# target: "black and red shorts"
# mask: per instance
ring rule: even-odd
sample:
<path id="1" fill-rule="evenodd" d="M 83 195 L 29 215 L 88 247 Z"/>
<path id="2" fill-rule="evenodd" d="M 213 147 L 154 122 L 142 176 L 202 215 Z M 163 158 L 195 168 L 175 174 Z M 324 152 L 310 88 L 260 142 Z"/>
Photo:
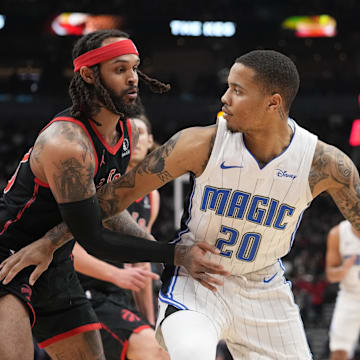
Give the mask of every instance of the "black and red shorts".
<path id="1" fill-rule="evenodd" d="M 141 316 L 137 311 L 130 307 L 128 307 L 126 303 L 122 303 L 122 298 L 114 294 L 105 294 L 97 292 L 93 290 L 87 290 L 86 293 L 91 296 L 91 301 L 92 306 L 95 311 L 97 316 L 103 327 L 101 333 L 105 354 L 107 360 L 126 360 L 126 354 L 129 343 L 129 339 L 132 334 L 141 332 L 142 330 L 151 328 L 151 325 L 145 320 Z"/>
<path id="2" fill-rule="evenodd" d="M 16 296 L 24 302 L 29 310 L 29 315 L 33 333 L 41 348 L 43 348 L 56 342 L 82 332 L 102 328 L 95 313 L 86 297 L 74 270 L 72 259 L 69 257 L 64 260 L 57 262 L 51 264 L 46 272 L 43 273 L 37 281 L 34 286 L 30 286 L 28 280 L 30 275 L 34 268 L 33 266 L 26 268 L 17 275 L 9 285 L 3 285 L 0 281 L 0 296 L 5 295 L 10 293 Z M 5 259 L 8 255 L 0 251 L 0 262 Z"/>

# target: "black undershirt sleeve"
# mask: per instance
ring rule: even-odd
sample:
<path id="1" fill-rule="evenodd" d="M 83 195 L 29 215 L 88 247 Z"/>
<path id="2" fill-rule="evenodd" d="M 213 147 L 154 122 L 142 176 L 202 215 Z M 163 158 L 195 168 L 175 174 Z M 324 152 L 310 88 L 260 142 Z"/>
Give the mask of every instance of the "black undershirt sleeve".
<path id="1" fill-rule="evenodd" d="M 175 246 L 170 244 L 152 241 L 134 236 L 111 231 L 103 227 L 102 222 L 101 210 L 96 195 L 88 199 L 69 203 L 58 204 L 63 219 L 69 228 L 75 239 L 78 243 L 86 249 L 88 253 L 98 258 L 116 263 L 133 262 L 162 262 L 170 264 L 174 264 L 174 256 Z"/>

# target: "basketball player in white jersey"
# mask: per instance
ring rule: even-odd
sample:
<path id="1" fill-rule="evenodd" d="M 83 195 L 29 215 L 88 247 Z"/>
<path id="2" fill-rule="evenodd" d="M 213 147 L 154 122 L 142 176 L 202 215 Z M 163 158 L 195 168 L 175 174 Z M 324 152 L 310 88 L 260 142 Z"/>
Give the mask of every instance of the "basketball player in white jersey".
<path id="1" fill-rule="evenodd" d="M 360 313 L 359 309 L 360 297 L 360 232 L 355 229 L 349 221 L 342 221 L 341 223 L 332 228 L 329 232 L 327 240 L 326 267 L 326 273 L 328 281 L 333 282 L 340 282 L 340 289 L 338 293 L 336 303 L 330 328 L 330 349 L 331 353 L 330 360 L 346 360 L 352 357 L 354 348 L 358 340 L 360 329 Z"/>
<path id="2" fill-rule="evenodd" d="M 360 231 L 360 185 L 358 172 L 350 159 L 340 150 L 321 141 L 287 117 L 299 86 L 299 76 L 294 63 L 281 53 L 269 50 L 256 50 L 239 57 L 231 68 L 228 79 L 228 88 L 222 98 L 224 115 L 214 126 L 189 128 L 179 132 L 126 175 L 101 188 L 98 195 L 105 218 L 122 210 L 135 200 L 179 176 L 189 172 L 192 179 L 192 187 L 184 213 L 181 230 L 172 242 L 190 244 L 203 240 L 218 247 L 221 257 L 210 256 L 213 261 L 221 263 L 232 275 L 223 279 L 203 272 L 196 276 L 200 283 L 193 280 L 183 267 L 166 267 L 163 276 L 163 287 L 159 297 L 159 316 L 157 322 L 157 338 L 168 351 L 172 360 L 215 360 L 216 343 L 221 338 L 225 339 L 234 359 L 311 359 L 301 319 L 280 259 L 290 251 L 303 213 L 317 195 L 325 191 L 330 194 L 345 217 Z M 9 262 L 3 263 L 2 278 L 13 267 L 17 270 L 27 264 L 30 256 L 22 250 Z M 46 236 L 31 246 L 33 255 L 49 252 L 51 240 Z M 225 283 L 217 288 L 216 280 L 221 280 Z"/>

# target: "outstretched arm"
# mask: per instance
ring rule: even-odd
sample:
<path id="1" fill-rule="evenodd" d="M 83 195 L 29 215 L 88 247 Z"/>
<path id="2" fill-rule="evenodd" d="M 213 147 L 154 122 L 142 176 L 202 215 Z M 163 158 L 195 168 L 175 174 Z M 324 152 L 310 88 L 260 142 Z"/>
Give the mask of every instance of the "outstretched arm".
<path id="1" fill-rule="evenodd" d="M 112 283 L 117 286 L 122 288 L 132 290 L 136 292 L 145 287 L 149 281 L 159 279 L 158 275 L 152 272 L 151 269 L 138 268 L 134 267 L 126 268 L 120 268 L 111 264 L 107 263 L 88 254 L 80 245 L 76 243 L 73 250 L 75 270 L 81 273 L 94 278 Z"/>

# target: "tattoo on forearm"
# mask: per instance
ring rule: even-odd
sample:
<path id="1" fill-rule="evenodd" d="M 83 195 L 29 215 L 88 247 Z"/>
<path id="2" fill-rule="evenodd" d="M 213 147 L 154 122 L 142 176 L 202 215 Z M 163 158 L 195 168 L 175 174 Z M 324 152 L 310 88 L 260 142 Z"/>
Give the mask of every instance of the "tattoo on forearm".
<path id="1" fill-rule="evenodd" d="M 176 266 L 183 265 L 184 265 L 186 261 L 189 257 L 188 255 L 190 252 L 192 248 L 193 247 L 181 245 L 176 245 L 175 250 L 174 259 L 174 263 Z"/>
<path id="2" fill-rule="evenodd" d="M 172 153 L 180 135 L 179 133 L 175 135 L 163 145 L 148 155 L 144 160 L 128 173 L 115 180 L 110 183 L 103 186 L 97 191 L 97 196 L 105 218 L 111 217 L 119 212 L 119 200 L 116 195 L 116 189 L 121 188 L 131 188 L 135 187 L 135 179 L 137 175 L 141 176 L 143 174 L 156 174 L 163 183 L 169 182 L 174 178 L 169 171 L 165 170 L 165 160 Z"/>
<path id="3" fill-rule="evenodd" d="M 50 230 L 46 233 L 46 237 L 57 247 L 59 247 L 63 245 L 73 239 L 73 235 L 70 232 L 66 224 L 64 223 L 60 223 L 60 224 L 56 226 Z"/>
<path id="4" fill-rule="evenodd" d="M 166 158 L 170 155 L 174 148 L 179 138 L 179 134 L 176 134 L 163 145 L 155 150 L 144 159 L 139 165 L 136 172 L 140 175 L 144 173 L 151 174 L 157 174 L 162 182 L 166 181 L 166 179 L 172 178 L 171 174 L 167 171 L 164 172 Z M 167 175 L 164 178 L 164 173 Z"/>
<path id="5" fill-rule="evenodd" d="M 162 182 L 165 183 L 171 181 L 173 178 L 171 174 L 167 171 L 164 171 L 157 174 L 157 175 Z"/>
<path id="6" fill-rule="evenodd" d="M 143 228 L 136 222 L 127 210 L 126 210 L 111 218 L 104 221 L 104 226 L 111 230 L 121 233 L 139 237 L 149 239 L 153 239 L 151 235 Z"/>

